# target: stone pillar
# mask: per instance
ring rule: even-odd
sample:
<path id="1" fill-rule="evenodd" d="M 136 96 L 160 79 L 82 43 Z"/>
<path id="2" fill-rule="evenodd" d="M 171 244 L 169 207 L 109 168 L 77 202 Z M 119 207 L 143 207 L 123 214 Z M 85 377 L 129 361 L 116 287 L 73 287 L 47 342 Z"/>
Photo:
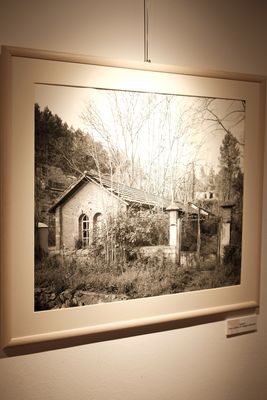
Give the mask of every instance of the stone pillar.
<path id="1" fill-rule="evenodd" d="M 222 205 L 221 206 L 221 218 L 220 241 L 220 248 L 219 250 L 220 256 L 221 261 L 224 255 L 224 251 L 225 247 L 231 243 L 231 231 L 232 211 L 234 204 L 232 203 L 228 202 Z"/>
<path id="2" fill-rule="evenodd" d="M 179 262 L 180 260 L 180 209 L 177 203 L 174 202 L 165 210 L 169 212 L 169 219 L 170 223 L 169 228 L 169 246 L 171 246 L 175 248 L 173 259 L 174 262 Z"/>

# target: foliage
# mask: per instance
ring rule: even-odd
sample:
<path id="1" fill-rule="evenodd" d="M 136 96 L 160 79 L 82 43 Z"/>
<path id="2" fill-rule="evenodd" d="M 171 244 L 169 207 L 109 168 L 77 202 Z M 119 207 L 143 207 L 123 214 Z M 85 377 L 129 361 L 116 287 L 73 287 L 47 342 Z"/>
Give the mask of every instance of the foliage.
<path id="1" fill-rule="evenodd" d="M 218 249 L 218 218 L 213 217 L 209 219 L 200 219 L 200 255 L 216 254 Z M 184 218 L 182 222 L 181 250 L 188 252 L 193 252 L 197 251 L 197 239 L 198 223 L 197 219 L 193 219 L 189 218 L 188 219 Z"/>
<path id="2" fill-rule="evenodd" d="M 75 238 L 75 249 L 78 250 L 83 248 L 83 243 L 81 238 Z"/>
<path id="3" fill-rule="evenodd" d="M 193 252 L 197 250 L 197 220 L 188 219 L 184 218 L 182 222 L 182 231 L 181 246 L 181 250 L 184 251 Z"/>
<path id="4" fill-rule="evenodd" d="M 72 184 L 75 179 L 82 173 L 90 170 L 99 173 L 105 173 L 110 171 L 111 166 L 109 160 L 108 154 L 100 143 L 95 141 L 89 134 L 85 134 L 79 130 L 75 130 L 62 121 L 58 115 L 54 115 L 47 106 L 42 111 L 39 105 L 35 103 L 35 214 L 36 236 L 37 238 L 37 225 L 39 221 L 46 223 L 49 227 L 49 244 L 54 245 L 55 238 L 54 236 L 55 224 L 48 212 L 49 208 L 57 198 L 59 194 Z M 35 252 L 38 253 L 38 247 Z"/>
<path id="5" fill-rule="evenodd" d="M 92 169 L 97 171 L 108 172 L 108 157 L 103 147 L 99 142 L 95 142 L 90 135 L 86 135 L 80 130 L 76 130 L 68 127 L 67 123 L 64 123 L 58 115 L 54 115 L 46 106 L 42 112 L 39 105 L 35 103 L 35 153 L 37 164 L 36 166 L 45 165 L 52 165 L 55 167 L 61 168 L 64 174 L 70 174 L 78 176 L 86 170 Z"/>
<path id="6" fill-rule="evenodd" d="M 114 294 L 118 296 L 124 295 L 128 298 L 139 298 L 182 292 L 192 279 L 192 274 L 189 269 L 180 268 L 176 265 L 166 260 L 159 261 L 158 256 L 141 259 L 137 259 L 128 263 L 126 269 L 122 272 L 110 270 L 104 261 L 96 261 L 93 257 L 84 259 L 77 259 L 57 256 L 45 258 L 35 266 L 35 288 L 51 288 L 57 296 L 63 291 L 68 289 L 72 293 L 78 290 L 84 290 L 96 293 Z"/>
<path id="7" fill-rule="evenodd" d="M 148 210 L 140 210 L 138 211 L 130 212 L 127 214 L 121 214 L 116 218 L 116 222 L 113 226 L 115 237 L 120 242 L 133 247 L 152 245 L 166 244 L 168 237 L 168 215 L 163 212 L 156 212 Z"/>
<path id="8" fill-rule="evenodd" d="M 242 230 L 242 212 L 237 209 L 239 208 L 235 209 L 234 210 L 232 214 L 231 233 L 231 243 L 235 246 L 237 246 L 241 248 Z"/>
<path id="9" fill-rule="evenodd" d="M 207 269 L 205 265 L 198 267 L 183 268 L 163 258 L 156 256 L 139 258 L 126 262 L 124 270 L 113 269 L 104 260 L 90 254 L 86 257 L 73 257 L 60 255 L 46 257 L 35 265 L 35 286 L 37 294 L 40 289 L 47 293 L 53 293 L 54 297 L 66 292 L 73 297 L 75 293 L 80 292 L 90 294 L 90 303 L 98 300 L 111 301 L 133 299 L 192 291 L 238 284 L 240 283 L 240 276 L 236 274 L 227 266 L 211 266 Z M 38 302 L 38 294 L 36 298 L 35 309 L 49 309 L 50 305 Z M 72 301 L 69 306 L 75 306 Z"/>
<path id="10" fill-rule="evenodd" d="M 227 245 L 229 246 L 225 246 L 224 253 L 223 261 L 224 265 L 228 267 L 229 273 L 239 276 L 240 275 L 241 265 L 241 248 L 240 246 L 232 245 Z"/>
<path id="11" fill-rule="evenodd" d="M 69 283 L 66 279 L 59 257 L 51 256 L 44 256 L 41 260 L 37 261 L 35 265 L 35 287 L 48 287 L 52 286 L 56 293 L 59 293 L 68 288 Z"/>
<path id="12" fill-rule="evenodd" d="M 106 256 L 106 261 L 111 262 L 115 261 L 117 262 L 121 261 L 122 263 L 131 258 L 136 258 L 138 251 L 138 247 L 142 246 L 163 245 L 168 243 L 168 228 L 169 230 L 168 216 L 165 212 L 152 210 L 128 210 L 128 212 L 121 212 L 115 217 L 110 217 L 107 222 L 103 226 L 101 235 L 96 238 L 94 245 L 95 251 Z"/>
<path id="13" fill-rule="evenodd" d="M 188 290 L 192 291 L 197 290 L 201 290 L 211 288 L 216 288 L 228 286 L 236 285 L 240 283 L 240 275 L 231 273 L 228 267 L 224 266 L 221 266 L 213 271 L 204 272 L 202 271 L 195 271 L 193 278 L 189 287 L 188 286 Z"/>
<path id="14" fill-rule="evenodd" d="M 236 138 L 228 131 L 224 137 L 224 138 L 220 147 L 220 164 L 221 168 L 219 173 L 219 177 L 220 187 L 222 195 L 222 200 L 226 201 L 229 200 L 233 200 L 234 192 L 234 187 L 236 183 L 237 178 L 240 177 L 241 172 L 240 167 L 240 151 L 238 147 L 238 142 Z"/>

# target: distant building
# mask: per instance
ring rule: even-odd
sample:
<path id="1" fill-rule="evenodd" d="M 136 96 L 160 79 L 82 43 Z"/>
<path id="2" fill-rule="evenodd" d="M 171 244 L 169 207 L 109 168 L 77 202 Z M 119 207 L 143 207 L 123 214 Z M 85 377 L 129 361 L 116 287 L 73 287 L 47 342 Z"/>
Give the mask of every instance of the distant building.
<path id="1" fill-rule="evenodd" d="M 212 190 L 209 190 L 205 191 L 200 191 L 196 192 L 195 197 L 196 200 L 214 200 L 218 199 L 218 196 L 216 191 Z"/>

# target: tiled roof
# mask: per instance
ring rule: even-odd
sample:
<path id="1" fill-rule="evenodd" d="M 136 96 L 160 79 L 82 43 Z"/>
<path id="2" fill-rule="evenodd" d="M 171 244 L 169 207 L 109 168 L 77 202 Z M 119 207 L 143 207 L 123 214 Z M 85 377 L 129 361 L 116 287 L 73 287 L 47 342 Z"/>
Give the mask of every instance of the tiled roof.
<path id="1" fill-rule="evenodd" d="M 129 186 L 117 182 L 113 182 L 110 178 L 104 176 L 104 177 L 99 178 L 95 176 L 88 178 L 102 185 L 109 191 L 128 203 L 132 203 L 144 205 L 154 206 L 158 206 L 164 208 L 169 205 L 170 201 L 163 198 L 159 196 L 149 193 L 139 189 L 133 188 Z"/>
<path id="2" fill-rule="evenodd" d="M 100 177 L 92 174 L 85 173 L 73 184 L 60 196 L 56 202 L 49 210 L 53 212 L 58 206 L 62 204 L 81 187 L 90 181 L 100 185 L 105 189 L 128 204 L 136 204 L 150 206 L 154 207 L 155 206 L 165 208 L 170 204 L 170 200 L 165 199 L 161 197 L 144 191 L 139 189 L 133 188 L 124 184 L 112 181 L 109 177 L 105 176 Z"/>
<path id="3" fill-rule="evenodd" d="M 114 181 L 107 176 L 99 176 L 92 174 L 86 172 L 61 195 L 50 209 L 51 213 L 55 211 L 57 207 L 64 203 L 80 188 L 89 182 L 93 182 L 101 186 L 106 190 L 128 204 L 135 204 L 153 207 L 159 207 L 165 209 L 176 209 L 181 211 L 184 213 L 197 214 L 199 209 L 201 215 L 214 215 L 209 211 L 190 202 L 186 206 L 181 203 L 176 201 L 173 203 L 168 199 L 163 198 L 154 194 L 149 193 Z"/>

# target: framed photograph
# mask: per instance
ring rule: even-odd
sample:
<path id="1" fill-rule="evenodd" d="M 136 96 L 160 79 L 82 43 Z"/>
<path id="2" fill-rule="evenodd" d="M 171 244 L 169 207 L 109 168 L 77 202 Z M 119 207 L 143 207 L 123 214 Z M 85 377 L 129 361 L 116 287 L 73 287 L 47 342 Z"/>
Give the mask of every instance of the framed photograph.
<path id="1" fill-rule="evenodd" d="M 2 251 L 1 274 L 1 342 L 3 347 L 118 330 L 247 309 L 257 309 L 259 305 L 259 281 L 261 226 L 265 77 L 187 70 L 148 63 L 134 63 L 25 49 L 2 47 L 1 96 L 2 217 L 1 238 Z"/>

